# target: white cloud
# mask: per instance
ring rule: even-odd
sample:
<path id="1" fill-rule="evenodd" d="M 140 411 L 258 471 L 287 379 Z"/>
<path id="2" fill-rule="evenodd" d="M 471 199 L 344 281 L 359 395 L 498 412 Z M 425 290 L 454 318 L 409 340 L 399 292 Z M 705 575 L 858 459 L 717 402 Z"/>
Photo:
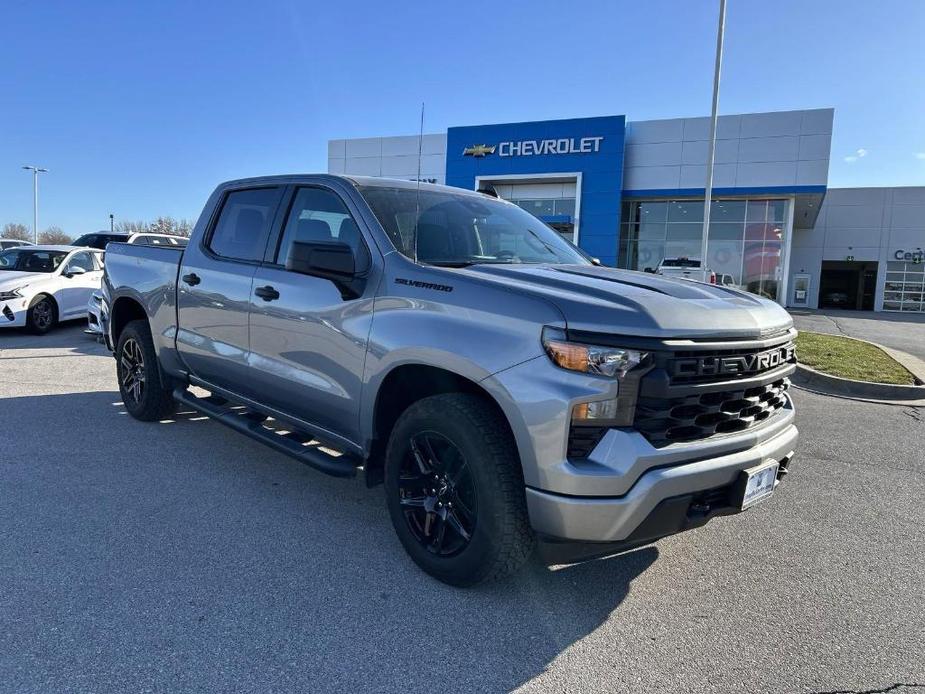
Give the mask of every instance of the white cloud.
<path id="1" fill-rule="evenodd" d="M 853 154 L 843 157 L 843 160 L 848 163 L 854 163 L 859 159 L 867 156 L 869 152 L 866 148 L 858 148 Z"/>
<path id="2" fill-rule="evenodd" d="M 918 152 L 913 155 L 918 159 L 921 160 L 925 160 L 925 152 Z"/>

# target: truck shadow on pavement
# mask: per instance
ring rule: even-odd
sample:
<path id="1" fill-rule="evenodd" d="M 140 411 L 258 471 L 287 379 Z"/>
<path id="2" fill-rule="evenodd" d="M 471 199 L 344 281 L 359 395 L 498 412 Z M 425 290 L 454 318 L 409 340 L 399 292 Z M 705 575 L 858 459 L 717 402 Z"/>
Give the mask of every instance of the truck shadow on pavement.
<path id="1" fill-rule="evenodd" d="M 0 458 L 0 567 L 4 574 L 5 627 L 0 633 L 0 670 L 13 674 L 6 684 L 14 690 L 61 690 L 77 682 L 94 691 L 156 689 L 351 691 L 509 691 L 538 676 L 569 647 L 595 632 L 625 600 L 633 583 L 659 556 L 654 546 L 602 560 L 552 569 L 535 562 L 508 581 L 468 590 L 450 588 L 423 574 L 405 555 L 390 526 L 381 488 L 367 489 L 362 482 L 330 479 L 208 420 L 183 414 L 166 423 L 141 424 L 125 414 L 116 391 L 0 398 L 0 419 L 19 422 Z M 604 650 L 619 665 L 619 642 Z"/>

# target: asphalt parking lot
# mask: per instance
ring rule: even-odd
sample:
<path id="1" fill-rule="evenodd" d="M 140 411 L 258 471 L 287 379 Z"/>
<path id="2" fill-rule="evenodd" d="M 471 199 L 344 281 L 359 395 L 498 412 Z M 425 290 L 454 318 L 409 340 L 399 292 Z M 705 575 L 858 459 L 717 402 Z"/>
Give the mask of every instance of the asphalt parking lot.
<path id="1" fill-rule="evenodd" d="M 75 326 L 41 338 L 19 333 L 0 333 L 0 421 L 5 423 L 0 458 L 0 691 L 454 691 L 797 692 L 902 692 L 925 684 L 925 411 L 795 393 L 802 439 L 792 474 L 772 499 L 749 512 L 614 558 L 551 570 L 535 564 L 512 581 L 471 590 L 450 589 L 421 573 L 404 554 L 390 527 L 381 490 L 323 476 L 209 421 L 187 415 L 155 425 L 129 419 L 119 401 L 111 358 Z"/>

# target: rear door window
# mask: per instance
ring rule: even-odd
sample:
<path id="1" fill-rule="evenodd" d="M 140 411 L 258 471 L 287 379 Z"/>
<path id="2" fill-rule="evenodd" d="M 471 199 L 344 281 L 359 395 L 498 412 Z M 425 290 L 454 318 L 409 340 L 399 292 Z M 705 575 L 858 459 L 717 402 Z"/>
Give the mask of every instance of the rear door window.
<path id="1" fill-rule="evenodd" d="M 207 245 L 208 249 L 220 257 L 237 260 L 256 262 L 262 259 L 271 225 L 281 194 L 279 187 L 233 191 L 226 196 L 219 217 L 214 226 Z"/>

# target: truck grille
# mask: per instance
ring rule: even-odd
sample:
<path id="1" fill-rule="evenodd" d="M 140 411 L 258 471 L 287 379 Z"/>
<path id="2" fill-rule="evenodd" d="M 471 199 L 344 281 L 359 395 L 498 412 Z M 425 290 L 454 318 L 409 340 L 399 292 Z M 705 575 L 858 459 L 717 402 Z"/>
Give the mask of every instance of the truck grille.
<path id="1" fill-rule="evenodd" d="M 654 445 L 659 446 L 674 442 L 701 439 L 717 434 L 733 433 L 745 430 L 769 418 L 786 404 L 786 392 L 790 380 L 784 377 L 767 384 L 744 388 L 692 394 L 684 396 L 664 398 L 640 396 L 637 401 L 634 426 Z"/>

